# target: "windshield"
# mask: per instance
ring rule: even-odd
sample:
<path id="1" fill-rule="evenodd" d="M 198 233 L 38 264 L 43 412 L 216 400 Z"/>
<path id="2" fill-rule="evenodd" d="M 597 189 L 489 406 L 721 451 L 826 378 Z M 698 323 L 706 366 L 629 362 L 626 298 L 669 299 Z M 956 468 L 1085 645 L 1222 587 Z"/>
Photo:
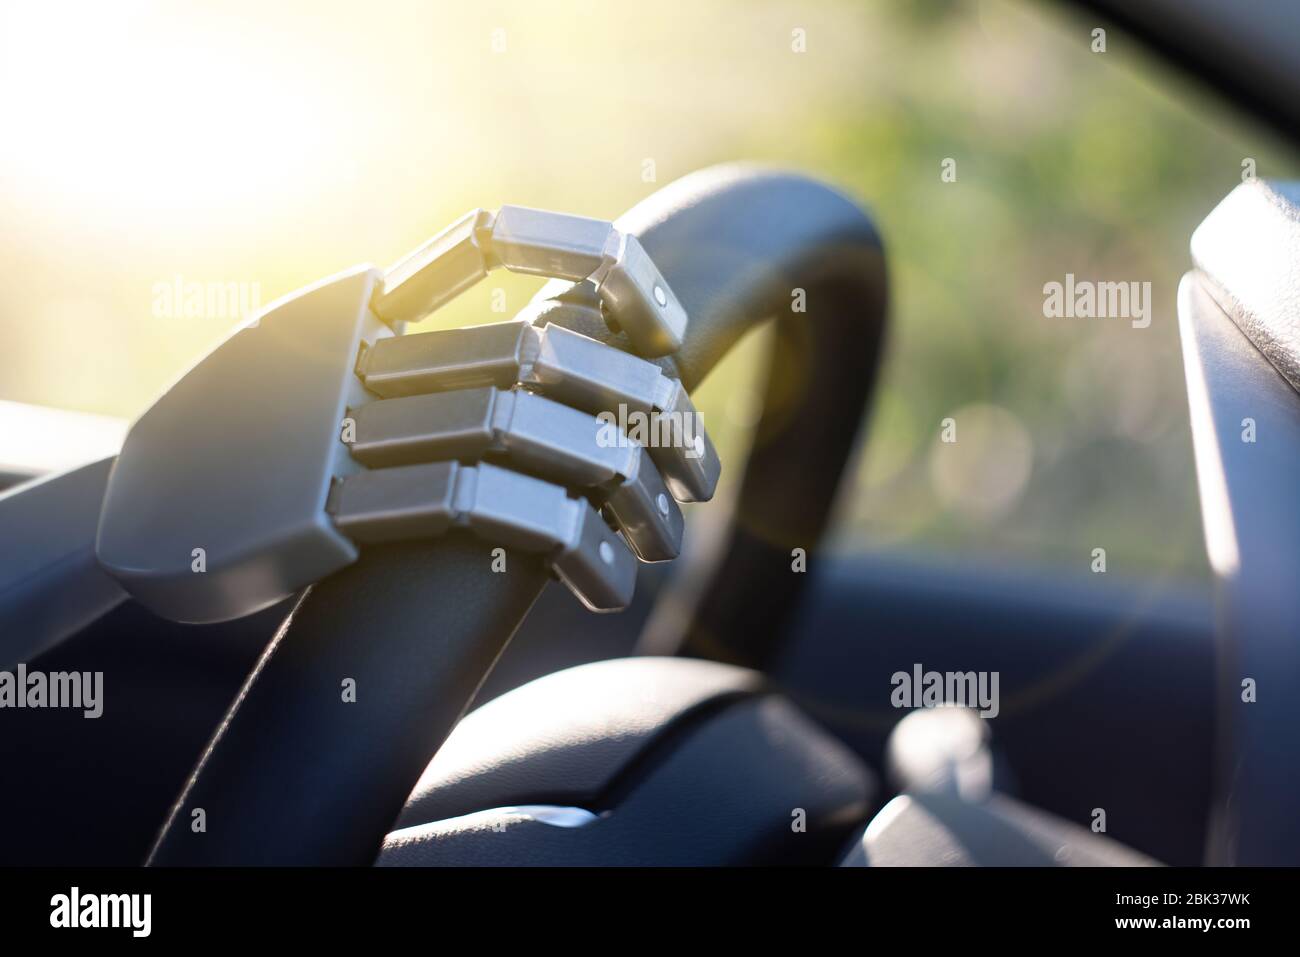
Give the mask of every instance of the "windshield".
<path id="1" fill-rule="evenodd" d="M 808 3 L 718 1 L 628 5 L 569 3 L 563 16 L 528 2 L 405 4 L 397 17 L 300 4 L 228 3 L 205 11 L 152 4 L 6 7 L 0 15 L 0 216 L 1 399 L 130 418 L 252 311 L 295 288 L 363 260 L 387 264 L 471 207 L 515 203 L 609 218 L 686 172 L 720 161 L 751 158 L 827 177 L 874 208 L 887 244 L 894 292 L 889 352 L 866 449 L 843 494 L 835 542 L 846 553 L 885 546 L 1085 567 L 1100 546 L 1113 567 L 1150 575 L 1202 577 L 1205 572 L 1173 303 L 1192 228 L 1244 176 L 1294 176 L 1296 156 L 1119 33 L 1098 35 L 1089 17 L 1024 2 Z M 749 343 L 704 385 L 698 400 L 725 460 L 734 462 L 748 438 L 761 343 Z M 432 319 L 430 326 L 508 319 L 538 285 L 500 272 Z"/>

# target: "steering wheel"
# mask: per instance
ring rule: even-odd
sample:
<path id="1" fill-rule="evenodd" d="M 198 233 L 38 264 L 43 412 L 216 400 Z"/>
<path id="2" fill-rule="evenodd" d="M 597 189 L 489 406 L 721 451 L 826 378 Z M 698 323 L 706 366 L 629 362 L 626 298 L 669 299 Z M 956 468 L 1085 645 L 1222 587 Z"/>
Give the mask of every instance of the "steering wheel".
<path id="1" fill-rule="evenodd" d="M 549 578 L 540 555 L 510 551 L 508 575 L 492 573 L 492 545 L 455 530 L 440 539 L 368 545 L 354 563 L 310 586 L 265 651 L 216 731 L 163 828 L 148 863 L 162 865 L 236 864 L 369 865 L 424 767 L 450 733 Z M 615 222 L 617 229 L 640 240 L 690 317 L 680 349 L 656 363 L 692 390 L 747 331 L 766 319 L 776 319 L 761 414 L 726 537 L 687 625 L 683 648 L 688 653 L 762 668 L 778 650 L 782 623 L 797 601 L 805 576 L 791 573 L 792 549 L 801 548 L 814 560 L 837 485 L 857 438 L 880 363 L 886 304 L 885 260 L 878 232 L 861 207 L 826 185 L 799 175 L 731 166 L 703 170 L 671 184 L 639 203 Z M 552 282 L 521 314 L 536 327 L 560 326 L 630 352 L 628 334 L 610 329 L 587 283 Z M 190 816 L 199 807 L 209 821 L 221 820 L 222 841 L 193 841 Z M 340 686 L 346 680 L 355 690 L 355 703 L 340 704 Z"/>

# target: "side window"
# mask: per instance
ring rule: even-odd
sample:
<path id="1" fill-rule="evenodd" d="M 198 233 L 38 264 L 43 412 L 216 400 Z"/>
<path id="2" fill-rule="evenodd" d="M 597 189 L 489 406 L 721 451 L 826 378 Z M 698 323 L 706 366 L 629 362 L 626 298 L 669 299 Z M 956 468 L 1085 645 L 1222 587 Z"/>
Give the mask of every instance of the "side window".
<path id="1" fill-rule="evenodd" d="M 889 349 L 863 452 L 840 504 L 834 542 L 843 553 L 891 547 L 955 553 L 965 560 L 1041 562 L 1080 572 L 1187 577 L 1206 575 L 1175 308 L 1176 285 L 1190 264 L 1188 241 L 1197 222 L 1245 176 L 1294 176 L 1297 160 L 1120 33 L 1098 38 L 1088 18 L 1019 2 L 955 3 L 874 7 L 836 46 L 836 62 L 859 65 L 835 78 L 792 122 L 793 136 L 766 145 L 780 161 L 832 175 L 873 205 L 889 249 L 893 304 Z M 711 381 L 705 394 L 736 427 L 744 427 L 750 405 L 743 386 Z"/>

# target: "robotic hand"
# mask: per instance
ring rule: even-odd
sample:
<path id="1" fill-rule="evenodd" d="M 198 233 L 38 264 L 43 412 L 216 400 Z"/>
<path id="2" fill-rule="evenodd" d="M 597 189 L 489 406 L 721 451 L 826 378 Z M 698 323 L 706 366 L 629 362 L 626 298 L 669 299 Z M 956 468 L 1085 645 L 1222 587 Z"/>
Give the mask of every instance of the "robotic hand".
<path id="1" fill-rule="evenodd" d="M 474 210 L 383 275 L 363 266 L 282 299 L 196 366 L 133 426 L 109 483 L 96 547 L 99 560 L 135 597 L 163 616 L 186 622 L 216 621 L 250 614 L 355 561 L 358 545 L 437 536 L 461 526 L 493 544 L 546 555 L 552 570 L 593 611 L 621 610 L 632 598 L 636 561 L 672 560 L 680 551 L 684 521 L 677 502 L 709 500 L 721 471 L 718 457 L 681 382 L 647 360 L 563 327 L 514 322 L 403 336 L 405 323 L 422 319 L 497 267 L 574 281 L 590 308 L 648 358 L 677 350 L 687 326 L 686 313 L 638 240 L 603 221 L 509 206 L 495 213 Z"/>

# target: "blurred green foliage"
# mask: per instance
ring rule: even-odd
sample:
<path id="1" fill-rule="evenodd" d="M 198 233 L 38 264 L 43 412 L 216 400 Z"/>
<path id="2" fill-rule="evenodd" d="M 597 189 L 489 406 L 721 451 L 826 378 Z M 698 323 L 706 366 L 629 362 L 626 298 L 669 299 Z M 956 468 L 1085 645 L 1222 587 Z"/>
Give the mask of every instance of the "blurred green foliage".
<path id="1" fill-rule="evenodd" d="M 1091 51 L 1093 23 L 1050 4 L 936 2 L 871 6 L 868 28 L 875 37 L 866 82 L 811 105 L 801 134 L 774 140 L 769 129 L 757 125 L 741 152 L 823 172 L 872 205 L 887 243 L 894 288 L 890 349 L 864 452 L 844 501 L 836 541 L 846 551 L 888 544 L 948 550 L 995 560 L 1043 561 L 1088 572 L 1094 547 L 1106 548 L 1109 572 L 1198 577 L 1206 574 L 1175 313 L 1175 286 L 1189 265 L 1188 240 L 1196 224 L 1241 178 L 1243 158 L 1254 158 L 1261 176 L 1294 175 L 1296 157 L 1121 34 L 1108 34 L 1105 53 Z M 1152 325 L 1138 330 L 1122 319 L 1048 319 L 1043 316 L 1043 285 L 1069 274 L 1097 281 L 1150 281 L 1152 288 Z M 940 443 L 940 422 L 955 419 L 958 443 Z M 956 160 L 956 181 L 941 182 L 941 161 Z M 975 494 L 1001 487 L 1006 497 Z M 709 383 L 723 393 L 737 385 Z"/>

